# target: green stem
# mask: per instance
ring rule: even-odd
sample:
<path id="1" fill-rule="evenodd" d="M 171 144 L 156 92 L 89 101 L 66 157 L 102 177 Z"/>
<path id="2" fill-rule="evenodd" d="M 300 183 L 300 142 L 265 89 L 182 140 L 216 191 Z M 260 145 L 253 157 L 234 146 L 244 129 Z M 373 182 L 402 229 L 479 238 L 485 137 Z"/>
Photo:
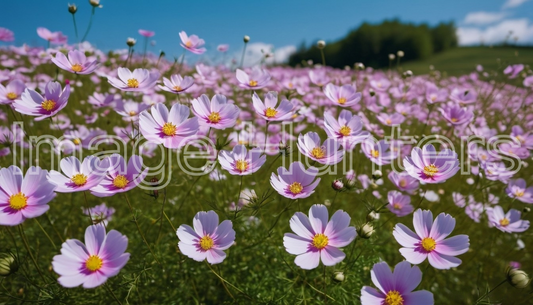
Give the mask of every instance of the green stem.
<path id="1" fill-rule="evenodd" d="M 22 240 L 25 247 L 28 252 L 31 259 L 38 272 L 44 281 L 46 282 L 46 277 L 45 279 L 44 275 L 38 265 L 36 260 L 31 251 L 27 240 L 26 238 L 21 223 L 21 225 L 18 226 L 20 235 Z"/>
<path id="2" fill-rule="evenodd" d="M 186 50 L 184 50 L 184 51 L 181 58 L 178 70 L 178 74 L 182 73 L 181 72 L 184 61 L 185 56 L 186 52 Z"/>
<path id="3" fill-rule="evenodd" d="M 479 304 L 480 302 L 492 292 L 500 286 L 503 285 L 506 281 L 507 283 L 507 279 L 505 279 L 493 288 L 480 297 L 476 302 L 475 305 Z"/>
<path id="4" fill-rule="evenodd" d="M 104 284 L 104 286 L 108 292 L 112 295 L 113 299 L 120 305 L 122 305 L 122 304 L 114 293 L 112 289 L 110 289 L 110 287 L 106 284 L 108 283 Z"/>
<path id="5" fill-rule="evenodd" d="M 247 298 L 250 300 L 252 300 L 252 298 L 247 294 L 240 289 L 235 286 L 226 280 L 221 276 L 206 262 L 206 263 L 208 267 L 212 272 L 214 274 L 223 282 L 227 284 L 234 289 L 245 296 Z M 229 291 L 228 292 L 229 294 Z M 231 293 L 230 294 L 231 296 Z"/>
<path id="6" fill-rule="evenodd" d="M 72 14 L 73 20 L 73 24 L 74 26 L 76 39 L 79 44 L 79 40 L 78 33 L 77 24 L 75 18 L 75 14 Z"/>
<path id="7" fill-rule="evenodd" d="M 240 63 L 239 67 L 241 68 L 243 67 L 243 63 L 246 51 L 247 43 L 248 42 L 245 42 L 242 54 Z"/>
<path id="8" fill-rule="evenodd" d="M 87 29 L 81 41 L 81 42 L 85 41 L 86 38 L 91 28 L 93 20 L 93 17 L 95 13 L 95 8 L 93 5 L 92 10 L 92 11 L 89 22 Z"/>
<path id="9" fill-rule="evenodd" d="M 49 235 L 44 229 L 36 217 L 35 220 L 39 227 L 51 243 L 56 250 L 57 248 L 57 246 L 56 245 Z"/>
<path id="10" fill-rule="evenodd" d="M 325 68 L 326 64 L 325 56 L 323 48 L 321 49 L 320 49 L 322 61 L 322 64 Z"/>

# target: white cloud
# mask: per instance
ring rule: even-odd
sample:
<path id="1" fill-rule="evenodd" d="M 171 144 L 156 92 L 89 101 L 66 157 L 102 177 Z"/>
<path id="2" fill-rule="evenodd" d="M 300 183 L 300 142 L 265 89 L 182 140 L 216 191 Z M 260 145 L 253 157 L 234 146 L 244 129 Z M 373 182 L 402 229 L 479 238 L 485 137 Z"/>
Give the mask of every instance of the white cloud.
<path id="1" fill-rule="evenodd" d="M 512 8 L 517 7 L 530 0 L 506 0 L 502 8 Z"/>
<path id="2" fill-rule="evenodd" d="M 474 27 L 460 27 L 457 29 L 457 33 L 460 45 L 470 45 L 483 43 L 490 44 L 503 42 L 509 34 L 510 31 L 512 31 L 511 39 L 518 37 L 517 43 L 529 43 L 533 42 L 533 24 L 528 21 L 530 20 L 523 18 L 525 19 L 513 19 L 501 21 L 501 22 L 483 29 Z"/>
<path id="3" fill-rule="evenodd" d="M 269 58 L 267 58 L 265 62 L 268 64 L 279 63 L 284 63 L 288 61 L 290 55 L 297 51 L 296 46 L 292 45 L 285 46 L 275 49 L 273 45 L 260 42 L 250 43 L 247 45 L 245 58 L 243 66 L 254 66 L 260 64 L 266 53 L 270 54 Z M 236 58 L 240 58 L 240 55 Z"/>
<path id="4" fill-rule="evenodd" d="M 465 18 L 464 23 L 467 24 L 481 25 L 490 24 L 501 20 L 506 17 L 506 13 L 500 12 L 487 12 L 481 11 L 479 12 L 473 12 L 468 14 Z"/>

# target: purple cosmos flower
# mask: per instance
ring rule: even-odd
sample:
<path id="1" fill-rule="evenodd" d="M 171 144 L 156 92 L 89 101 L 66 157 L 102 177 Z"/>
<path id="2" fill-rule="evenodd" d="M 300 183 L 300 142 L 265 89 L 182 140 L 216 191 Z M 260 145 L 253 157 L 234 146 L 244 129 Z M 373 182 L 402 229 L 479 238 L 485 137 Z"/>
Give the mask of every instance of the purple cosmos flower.
<path id="1" fill-rule="evenodd" d="M 309 218 L 301 212 L 296 212 L 290 220 L 290 227 L 295 234 L 291 233 L 284 234 L 284 245 L 288 253 L 296 255 L 294 263 L 303 269 L 313 269 L 318 267 L 320 260 L 326 266 L 332 266 L 340 262 L 345 258 L 345 254 L 338 248 L 347 246 L 354 240 L 357 234 L 355 227 L 349 226 L 351 218 L 346 212 L 339 210 L 329 219 L 328 211 L 325 205 L 316 204 L 309 209 Z"/>
<path id="2" fill-rule="evenodd" d="M 233 127 L 236 123 L 236 121 L 240 113 L 240 109 L 235 105 L 227 102 L 226 96 L 218 94 L 214 95 L 210 102 L 207 95 L 204 94 L 199 97 L 191 101 L 191 106 L 193 114 L 199 119 L 200 124 L 208 126 L 211 128 L 222 129 Z"/>
<path id="3" fill-rule="evenodd" d="M 108 82 L 113 86 L 123 91 L 142 91 L 153 88 L 160 76 L 160 73 L 157 71 L 151 72 L 146 69 L 135 69 L 132 73 L 128 68 L 120 67 L 118 69 L 118 78 L 114 77 L 108 76 Z"/>
<path id="4" fill-rule="evenodd" d="M 106 234 L 105 226 L 101 224 L 88 226 L 85 233 L 85 241 L 86 245 L 76 239 L 69 239 L 62 244 L 61 254 L 54 256 L 52 263 L 53 268 L 56 273 L 60 275 L 58 279 L 59 284 L 67 288 L 72 288 L 81 285 L 85 288 L 95 288 L 105 283 L 109 277 L 116 276 L 129 260 L 130 254 L 125 252 L 128 244 L 128 238 L 117 231 L 113 230 Z"/>
<path id="5" fill-rule="evenodd" d="M 459 266 L 462 261 L 455 257 L 468 251 L 469 247 L 469 239 L 467 235 L 458 235 L 445 239 L 453 230 L 455 226 L 455 219 L 450 215 L 443 213 L 439 214 L 433 223 L 433 216 L 431 211 L 418 209 L 414 214 L 413 221 L 415 233 L 403 224 L 397 224 L 394 229 L 393 234 L 397 242 L 404 247 L 399 250 L 402 255 L 408 262 L 416 265 L 422 263 L 427 257 L 430 264 L 437 269 L 447 269 Z"/>
<path id="6" fill-rule="evenodd" d="M 300 134 L 298 138 L 298 141 L 297 145 L 300 152 L 301 153 L 309 158 L 322 164 L 331 165 L 336 164 L 343 160 L 344 152 L 340 147 L 340 143 L 334 139 L 330 138 L 327 139 L 322 143 L 318 133 L 314 132 L 309 132 L 304 135 Z"/>
<path id="7" fill-rule="evenodd" d="M 197 133 L 199 128 L 197 117 L 188 118 L 191 110 L 187 106 L 179 104 L 174 104 L 169 112 L 167 107 L 163 104 L 157 104 L 151 107 L 151 115 L 147 111 L 141 112 L 139 124 L 142 135 L 148 140 L 156 143 L 160 143 L 169 148 L 178 148 L 184 146 L 189 138 Z"/>
<path id="8" fill-rule="evenodd" d="M 370 85 L 374 90 L 383 92 L 386 91 L 391 86 L 391 82 L 386 78 L 382 77 L 383 78 L 374 79 L 370 81 Z"/>
<path id="9" fill-rule="evenodd" d="M 142 157 L 135 155 L 131 156 L 127 164 L 122 156 L 118 154 L 114 154 L 108 157 L 109 166 L 106 177 L 96 186 L 90 189 L 92 194 L 98 197 L 106 197 L 131 190 L 144 180 L 148 172 L 148 167 L 143 172 L 142 167 L 143 162 Z"/>
<path id="10" fill-rule="evenodd" d="M 465 214 L 475 222 L 479 224 L 481 216 L 484 210 L 484 207 L 482 203 L 479 203 L 471 201 L 465 208 Z"/>
<path id="11" fill-rule="evenodd" d="M 270 81 L 271 77 L 270 73 L 266 70 L 255 68 L 248 74 L 242 70 L 238 69 L 236 71 L 236 77 L 239 82 L 239 87 L 246 89 L 260 89 L 266 87 Z"/>
<path id="12" fill-rule="evenodd" d="M 439 89 L 435 84 L 427 82 L 426 87 L 426 100 L 431 104 L 438 102 L 442 102 L 446 100 L 448 96 L 448 91 L 445 89 Z"/>
<path id="13" fill-rule="evenodd" d="M 342 110 L 339 115 L 338 120 L 333 117 L 330 112 L 324 112 L 324 124 L 325 130 L 329 138 L 337 139 L 347 150 L 352 150 L 356 144 L 361 142 L 369 136 L 369 132 L 362 130 L 363 125 L 360 117 L 351 113 L 349 110 Z"/>
<path id="14" fill-rule="evenodd" d="M 454 175 L 459 171 L 459 161 L 456 153 L 449 149 L 445 149 L 437 153 L 433 145 L 429 144 L 420 149 L 418 146 L 412 149 L 411 156 L 404 157 L 404 165 L 408 174 L 422 182 L 429 183 L 442 183 Z"/>
<path id="15" fill-rule="evenodd" d="M 108 222 L 112 220 L 112 216 L 115 212 L 115 210 L 116 209 L 107 207 L 105 203 L 101 204 L 88 209 L 82 208 L 83 213 L 88 216 L 90 216 L 93 222 L 93 224 L 99 224 L 101 223 L 105 225 L 103 226 L 107 226 Z"/>
<path id="16" fill-rule="evenodd" d="M 522 159 L 526 159 L 529 158 L 530 154 L 529 150 L 525 147 L 512 143 L 504 143 L 499 145 L 499 151 L 504 154 L 509 156 L 518 158 Z"/>
<path id="17" fill-rule="evenodd" d="M 62 69 L 74 73 L 84 75 L 92 73 L 97 67 L 97 60 L 89 61 L 84 53 L 78 50 L 71 50 L 68 54 L 68 59 L 63 53 L 57 52 L 54 57 L 51 58 L 52 62 Z"/>
<path id="18" fill-rule="evenodd" d="M 378 165 L 383 165 L 390 164 L 394 159 L 398 157 L 398 151 L 391 149 L 391 145 L 387 144 L 385 140 L 381 140 L 376 143 L 372 141 L 368 140 L 361 143 L 361 148 L 366 156 L 374 163 Z"/>
<path id="19" fill-rule="evenodd" d="M 421 283 L 422 273 L 417 266 L 412 266 L 407 262 L 403 261 L 396 265 L 392 274 L 390 268 L 386 262 L 375 263 L 371 271 L 371 280 L 378 289 L 367 286 L 363 286 L 361 293 L 361 305 L 434 305 L 433 293 L 425 290 L 412 291 Z"/>
<path id="20" fill-rule="evenodd" d="M 388 126 L 399 125 L 405 120 L 405 118 L 402 114 L 398 113 L 393 113 L 395 114 L 390 115 L 386 113 L 380 113 L 377 117 L 378 120 L 383 124 Z"/>
<path id="21" fill-rule="evenodd" d="M 39 121 L 52 116 L 57 113 L 67 105 L 67 102 L 70 95 L 70 86 L 68 82 L 62 92 L 61 85 L 57 82 L 51 81 L 46 84 L 44 92 L 45 92 L 44 97 L 40 94 L 33 90 L 26 88 L 22 94 L 20 99 L 15 100 L 12 104 L 16 111 L 27 115 L 36 116 L 35 120 Z"/>
<path id="22" fill-rule="evenodd" d="M 466 107 L 462 107 L 455 103 L 451 103 L 439 108 L 439 110 L 446 120 L 453 125 L 464 125 L 469 123 L 473 120 L 474 116 L 473 112 Z"/>
<path id="23" fill-rule="evenodd" d="M 235 237 L 235 232 L 232 227 L 232 222 L 229 220 L 224 220 L 219 226 L 219 216 L 213 211 L 206 212 L 202 211 L 196 214 L 193 220 L 193 227 L 186 225 L 181 225 L 177 230 L 177 235 L 180 240 L 178 246 L 181 252 L 188 257 L 197 261 L 202 261 L 206 259 L 208 263 L 213 264 L 221 263 L 226 257 L 224 250 L 228 249 L 234 243 Z"/>
<path id="24" fill-rule="evenodd" d="M 9 167 L 0 169 L 0 225 L 13 226 L 20 224 L 27 218 L 33 218 L 43 215 L 49 208 L 48 204 L 56 195 L 54 192 L 56 185 L 48 181 L 46 170 L 33 166 L 28 169 L 24 178 L 21 169 L 13 165 Z"/>
<path id="25" fill-rule="evenodd" d="M 14 41 L 14 35 L 12 31 L 6 28 L 0 27 L 0 41 L 9 42 Z"/>
<path id="26" fill-rule="evenodd" d="M 5 88 L 1 83 L 0 86 L 0 104 L 12 104 L 14 100 L 19 99 L 21 95 L 24 91 L 26 87 L 24 83 L 20 80 L 16 79 L 14 79 L 5 86 Z"/>
<path id="27" fill-rule="evenodd" d="M 147 38 L 153 37 L 155 34 L 155 32 L 147 30 L 141 29 L 140 30 L 139 28 L 138 33 L 141 35 Z"/>
<path id="28" fill-rule="evenodd" d="M 70 156 L 62 159 L 60 162 L 60 166 L 63 174 L 52 169 L 48 174 L 51 181 L 52 182 L 57 185 L 56 192 L 65 193 L 83 191 L 88 190 L 98 185 L 105 176 L 109 167 L 108 159 L 101 160 L 94 156 L 87 156 L 82 163 L 74 156 Z"/>
<path id="29" fill-rule="evenodd" d="M 37 27 L 37 32 L 38 36 L 46 40 L 51 43 L 56 44 L 65 44 L 67 41 L 67 36 L 64 36 L 61 31 L 56 32 L 52 32 L 49 30 L 43 27 L 39 27 L 38 29 Z"/>
<path id="30" fill-rule="evenodd" d="M 181 75 L 177 74 L 173 74 L 170 79 L 163 77 L 163 80 L 164 86 L 159 86 L 162 90 L 173 93 L 177 94 L 186 92 L 194 83 L 194 82 L 193 78 L 189 76 L 185 76 L 184 79 Z"/>
<path id="31" fill-rule="evenodd" d="M 529 227 L 530 223 L 528 220 L 521 220 L 521 212 L 515 209 L 511 209 L 505 214 L 502 207 L 497 205 L 498 206 L 486 208 L 486 211 L 490 225 L 495 227 L 500 230 L 504 232 L 511 233 L 518 233 L 526 231 Z"/>
<path id="32" fill-rule="evenodd" d="M 334 105 L 345 107 L 352 106 L 356 104 L 361 100 L 362 94 L 356 91 L 355 86 L 349 85 L 337 86 L 331 83 L 330 83 L 325 86 L 324 90 L 324 94 L 331 100 Z"/>
<path id="33" fill-rule="evenodd" d="M 288 119 L 292 116 L 294 107 L 292 103 L 285 99 L 284 98 L 276 108 L 278 101 L 278 97 L 277 92 L 271 91 L 266 94 L 264 104 L 255 91 L 252 97 L 254 109 L 255 109 L 256 113 L 266 120 L 269 121 L 280 121 Z"/>
<path id="34" fill-rule="evenodd" d="M 255 148 L 249 151 L 248 151 L 244 145 L 236 145 L 231 152 L 222 150 L 219 154 L 218 160 L 222 168 L 226 170 L 233 175 L 238 175 L 242 176 L 251 174 L 255 172 L 265 163 L 266 159 L 266 155 L 262 154 L 260 148 Z"/>
<path id="35" fill-rule="evenodd" d="M 504 162 L 486 162 L 488 163 L 484 163 L 483 170 L 484 168 L 486 178 L 489 180 L 494 181 L 498 180 L 504 183 L 508 183 L 508 181 L 515 173 L 513 170 L 507 167 Z"/>
<path id="36" fill-rule="evenodd" d="M 277 171 L 278 175 L 272 173 L 270 181 L 273 188 L 281 195 L 287 198 L 293 199 L 309 197 L 314 191 L 314 190 L 320 181 L 320 177 L 314 180 L 319 170 L 311 166 L 307 171 L 301 162 L 296 161 L 296 162 L 291 163 L 288 170 L 283 167 L 279 167 Z"/>
<path id="37" fill-rule="evenodd" d="M 223 53 L 228 51 L 229 47 L 229 45 L 227 44 L 221 44 L 217 46 L 217 49 L 218 51 Z"/>
<path id="38" fill-rule="evenodd" d="M 533 150 L 533 135 L 530 131 L 526 132 L 520 126 L 516 125 L 512 127 L 511 136 L 512 137 L 519 141 L 523 147 L 525 147 L 530 150 Z M 1 98 L 1 86 L 0 88 L 0 100 Z"/>
<path id="39" fill-rule="evenodd" d="M 508 77 L 511 79 L 512 79 L 516 78 L 520 72 L 524 69 L 524 65 L 522 64 L 517 64 L 515 65 L 510 65 L 504 69 L 503 73 L 510 76 Z"/>
<path id="40" fill-rule="evenodd" d="M 450 98 L 454 101 L 458 103 L 467 104 L 475 103 L 477 99 L 477 95 L 475 91 L 472 89 L 456 88 L 455 87 L 450 94 Z"/>
<path id="41" fill-rule="evenodd" d="M 184 48 L 195 54 L 203 54 L 206 50 L 207 49 L 201 47 L 206 43 L 203 39 L 201 39 L 196 35 L 187 36 L 186 32 L 182 30 L 179 34 L 181 41 L 180 45 Z"/>
<path id="42" fill-rule="evenodd" d="M 406 193 L 413 194 L 419 187 L 419 181 L 416 179 L 412 177 L 406 171 L 398 173 L 394 171 L 391 171 L 388 176 L 389 180 L 401 191 L 408 192 Z"/>
<path id="43" fill-rule="evenodd" d="M 506 191 L 509 197 L 518 199 L 520 201 L 531 204 L 533 203 L 533 186 L 526 188 L 526 182 L 524 179 L 518 178 L 520 179 L 510 180 L 506 189 Z"/>
<path id="44" fill-rule="evenodd" d="M 531 76 L 526 77 L 523 82 L 523 85 L 526 87 L 533 87 L 533 75 L 529 75 Z"/>
<path id="45" fill-rule="evenodd" d="M 144 111 L 150 107 L 150 106 L 144 103 L 140 103 L 130 100 L 119 100 L 115 105 L 115 109 L 114 109 L 117 113 L 123 117 L 123 120 L 130 122 L 134 122 L 139 120 L 139 115 Z"/>
<path id="46" fill-rule="evenodd" d="M 387 208 L 398 217 L 402 217 L 407 215 L 413 212 L 414 207 L 410 204 L 411 200 L 410 196 L 404 195 L 397 191 L 388 191 L 388 203 Z"/>
<path id="47" fill-rule="evenodd" d="M 96 92 L 91 96 L 89 96 L 88 101 L 88 103 L 92 105 L 96 108 L 99 108 L 108 106 L 112 107 L 116 106 L 116 102 L 120 100 L 121 99 L 115 99 L 115 96 L 112 94 L 103 94 Z"/>

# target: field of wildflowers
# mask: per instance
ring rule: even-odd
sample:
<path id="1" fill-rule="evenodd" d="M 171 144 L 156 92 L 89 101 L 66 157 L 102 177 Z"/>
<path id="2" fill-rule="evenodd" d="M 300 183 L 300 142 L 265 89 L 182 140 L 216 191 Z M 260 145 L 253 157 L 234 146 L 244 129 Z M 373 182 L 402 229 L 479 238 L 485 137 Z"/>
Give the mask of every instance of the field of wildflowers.
<path id="1" fill-rule="evenodd" d="M 484 71 L 482 66 L 462 77 L 442 77 L 437 70 L 428 75 L 414 75 L 398 66 L 385 70 L 373 70 L 360 63 L 342 70 L 311 63 L 303 67 L 263 66 L 243 68 L 236 62 L 212 66 L 199 63 L 193 66 L 132 50 L 137 42 L 128 38 L 129 52 L 103 52 L 86 42 L 68 44 L 65 35 L 39 27 L 37 34 L 49 42 L 49 49 L 9 45 L 14 33 L 0 27 L 0 40 L 7 43 L 0 51 L 0 304 L 357 304 L 370 305 L 481 304 L 533 304 L 528 274 L 533 270 L 530 222 L 533 199 L 533 173 L 530 167 L 533 138 L 533 71 L 520 63 L 509 63 L 496 71 Z M 179 35 L 186 57 L 204 53 L 204 40 L 181 31 Z M 139 35 L 150 38 L 155 33 L 139 29 Z"/>

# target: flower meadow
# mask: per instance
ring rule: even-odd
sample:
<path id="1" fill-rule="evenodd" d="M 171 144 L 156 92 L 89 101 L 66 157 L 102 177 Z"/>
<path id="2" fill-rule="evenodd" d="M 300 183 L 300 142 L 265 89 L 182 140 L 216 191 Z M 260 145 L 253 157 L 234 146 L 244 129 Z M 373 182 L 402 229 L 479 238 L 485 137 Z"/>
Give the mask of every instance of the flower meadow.
<path id="1" fill-rule="evenodd" d="M 409 305 L 442 304 L 531 304 L 532 238 L 530 225 L 533 196 L 533 173 L 530 167 L 533 140 L 533 72 L 521 63 L 505 63 L 499 70 L 486 71 L 479 65 L 471 74 L 450 78 L 435 70 L 426 75 L 413 75 L 398 65 L 387 70 L 373 70 L 360 63 L 342 70 L 308 62 L 299 67 L 267 66 L 242 67 L 237 61 L 208 64 L 197 58 L 206 51 L 203 39 L 188 32 L 175 33 L 185 54 L 175 62 L 136 49 L 136 39 L 128 38 L 126 51 L 103 52 L 90 44 L 41 27 L 35 31 L 49 44 L 48 48 L 9 45 L 16 33 L 0 27 L 0 105 L 0 302 L 8 304 L 31 303 L 56 304 L 317 304 Z M 138 34 L 148 40 L 157 33 L 141 29 Z M 226 52 L 229 46 L 221 44 L 217 51 Z M 245 35 L 244 48 L 251 38 Z M 76 8 L 68 10 L 75 17 Z"/>

